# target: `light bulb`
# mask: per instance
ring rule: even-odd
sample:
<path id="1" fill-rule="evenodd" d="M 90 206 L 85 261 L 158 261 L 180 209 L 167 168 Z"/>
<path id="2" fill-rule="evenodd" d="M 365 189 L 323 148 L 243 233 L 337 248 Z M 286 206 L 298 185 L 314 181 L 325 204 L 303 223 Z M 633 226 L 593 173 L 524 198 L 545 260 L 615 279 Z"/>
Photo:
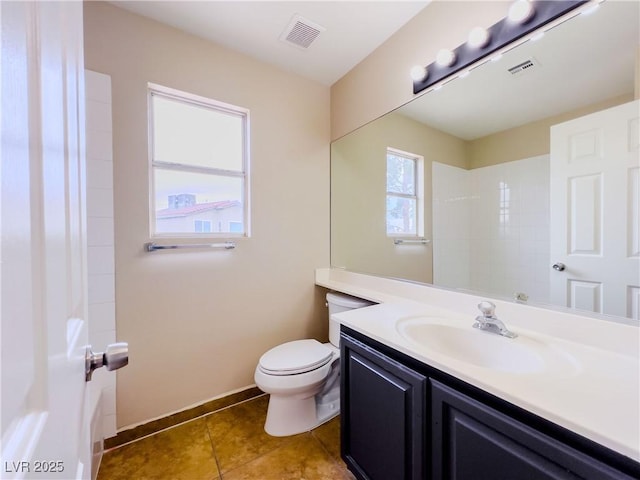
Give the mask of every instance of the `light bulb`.
<path id="1" fill-rule="evenodd" d="M 482 27 L 474 27 L 470 32 L 468 38 L 468 43 L 471 47 L 478 48 L 484 47 L 488 43 L 490 36 L 488 30 Z"/>
<path id="2" fill-rule="evenodd" d="M 509 20 L 516 23 L 524 23 L 533 15 L 534 11 L 533 6 L 529 0 L 516 0 L 509 9 L 508 16 Z"/>
<path id="3" fill-rule="evenodd" d="M 417 82 L 417 81 L 421 81 L 425 80 L 428 76 L 428 70 L 426 67 L 417 65 L 413 67 L 412 66 L 410 73 L 412 79 Z"/>
<path id="4" fill-rule="evenodd" d="M 437 53 L 436 60 L 437 64 L 444 67 L 450 66 L 454 63 L 456 59 L 456 55 L 452 50 L 446 49 L 442 49 Z"/>

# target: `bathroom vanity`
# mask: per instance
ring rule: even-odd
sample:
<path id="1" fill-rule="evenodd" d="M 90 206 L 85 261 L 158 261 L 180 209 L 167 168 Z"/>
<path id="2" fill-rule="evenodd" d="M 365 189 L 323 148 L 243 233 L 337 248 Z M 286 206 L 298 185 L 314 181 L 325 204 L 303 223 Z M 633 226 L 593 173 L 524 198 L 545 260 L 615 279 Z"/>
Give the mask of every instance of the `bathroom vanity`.
<path id="1" fill-rule="evenodd" d="M 532 414 L 478 388 L 391 349 L 344 326 L 341 339 L 342 377 L 342 455 L 352 472 L 360 479 L 537 479 L 561 479 L 628 480 L 640 478 L 640 466 L 627 458 Z"/>
<path id="2" fill-rule="evenodd" d="M 513 340 L 472 328 L 479 297 L 425 286 L 324 268 L 316 273 L 316 284 L 381 303 L 376 306 L 336 315 L 342 325 L 341 343 L 342 381 L 341 389 L 342 457 L 358 479 L 595 479 L 640 479 L 640 393 L 638 352 L 640 341 L 637 328 L 567 313 L 497 301 L 496 315 L 519 336 Z"/>

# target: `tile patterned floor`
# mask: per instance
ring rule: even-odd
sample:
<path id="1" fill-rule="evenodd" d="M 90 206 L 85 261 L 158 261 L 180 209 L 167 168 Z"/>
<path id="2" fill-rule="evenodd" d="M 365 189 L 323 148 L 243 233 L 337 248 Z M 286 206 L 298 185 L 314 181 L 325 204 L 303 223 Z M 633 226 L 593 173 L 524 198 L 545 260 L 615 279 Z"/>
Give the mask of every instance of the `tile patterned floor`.
<path id="1" fill-rule="evenodd" d="M 348 480 L 354 479 L 340 458 L 339 447 L 339 417 L 309 432 L 289 437 L 271 437 L 265 433 L 263 427 L 266 415 L 268 396 L 262 396 L 202 417 L 106 452 L 99 470 L 98 480 L 129 480 L 133 479 L 176 480 Z"/>

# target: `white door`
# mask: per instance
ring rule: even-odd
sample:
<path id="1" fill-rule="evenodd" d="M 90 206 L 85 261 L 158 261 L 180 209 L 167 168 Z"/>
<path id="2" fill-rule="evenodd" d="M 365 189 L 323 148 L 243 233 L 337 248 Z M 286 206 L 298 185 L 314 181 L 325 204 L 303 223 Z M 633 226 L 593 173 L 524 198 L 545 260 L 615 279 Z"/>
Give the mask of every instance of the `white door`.
<path id="1" fill-rule="evenodd" d="M 90 475 L 90 445 L 87 414 L 87 393 L 85 378 L 85 346 L 87 342 L 84 153 L 84 111 L 82 2 L 0 2 L 1 27 L 1 161 L 1 269 L 1 327 L 1 394 L 2 460 L 0 478 L 88 479 Z"/>
<path id="2" fill-rule="evenodd" d="M 551 298 L 553 303 L 580 309 L 640 320 L 639 308 L 640 294 L 640 185 L 639 134 L 640 100 L 627 103 L 551 127 L 551 262 L 557 266 L 554 270 L 550 264 Z"/>

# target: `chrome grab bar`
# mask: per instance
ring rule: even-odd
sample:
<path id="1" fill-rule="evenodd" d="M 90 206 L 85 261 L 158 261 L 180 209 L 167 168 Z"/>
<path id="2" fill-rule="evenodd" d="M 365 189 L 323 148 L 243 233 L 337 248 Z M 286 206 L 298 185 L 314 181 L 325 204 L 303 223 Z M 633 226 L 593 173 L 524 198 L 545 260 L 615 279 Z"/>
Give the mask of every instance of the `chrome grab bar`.
<path id="1" fill-rule="evenodd" d="M 236 246 L 234 242 L 225 242 L 206 244 L 185 244 L 163 245 L 159 245 L 153 242 L 149 242 L 144 244 L 144 250 L 147 252 L 152 252 L 158 250 L 176 249 L 189 248 L 215 248 L 234 249 Z"/>
<path id="2" fill-rule="evenodd" d="M 394 240 L 394 245 L 413 244 L 421 244 L 425 245 L 431 243 L 431 240 L 423 238 L 413 239 L 405 239 L 397 238 L 395 239 Z"/>

